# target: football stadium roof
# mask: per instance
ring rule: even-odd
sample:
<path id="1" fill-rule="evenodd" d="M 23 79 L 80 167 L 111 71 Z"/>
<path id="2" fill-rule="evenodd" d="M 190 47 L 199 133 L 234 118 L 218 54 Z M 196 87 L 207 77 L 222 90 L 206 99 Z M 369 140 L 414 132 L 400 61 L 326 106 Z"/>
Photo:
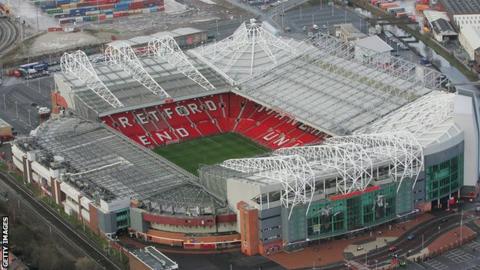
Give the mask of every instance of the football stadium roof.
<path id="1" fill-rule="evenodd" d="M 212 209 L 220 207 L 218 201 L 201 187 L 193 183 L 194 176 L 158 155 L 137 145 L 128 138 L 102 124 L 74 117 L 61 117 L 57 119 L 52 119 L 41 125 L 32 133 L 32 137 L 19 141 L 18 145 L 31 150 L 37 150 L 41 161 L 50 166 L 54 160 L 61 161 L 59 166 L 66 169 L 63 181 L 67 181 L 92 198 L 100 198 L 107 201 L 117 198 L 128 198 L 152 201 L 152 206 L 161 205 L 164 211 L 170 206 L 179 206 L 193 209 L 198 207 Z"/>
<path id="2" fill-rule="evenodd" d="M 414 135 L 417 140 L 425 147 L 431 144 L 450 137 L 462 131 L 454 122 L 454 110 L 455 94 L 438 91 L 432 91 L 432 92 L 378 120 L 358 130 L 357 134 L 366 133 L 394 132 L 407 131 Z"/>
<path id="3" fill-rule="evenodd" d="M 183 53 L 173 39 L 168 36 L 151 42 L 147 54 L 139 55 L 129 46 L 125 43 L 107 47 L 106 54 L 106 61 L 92 64 L 87 56 L 81 50 L 71 54 L 65 54 L 62 58 L 61 64 L 63 72 L 55 75 L 58 88 L 64 97 L 74 100 L 76 110 L 83 105 L 97 114 L 101 114 L 147 104 L 160 104 L 169 98 L 186 97 L 205 92 L 215 93 L 225 91 L 226 81 L 218 74 L 197 59 Z"/>
<path id="4" fill-rule="evenodd" d="M 192 50 L 194 54 L 216 69 L 219 73 L 224 75 L 232 84 L 237 84 L 247 79 L 266 71 L 270 70 L 280 62 L 290 59 L 298 55 L 304 46 L 304 43 L 276 36 L 267 29 L 262 23 L 252 19 L 249 23 L 244 23 L 229 37 L 223 40 L 200 47 Z"/>
<path id="5" fill-rule="evenodd" d="M 358 59 L 355 55 L 353 45 L 327 35 L 321 34 L 314 41 L 315 46 L 307 50 L 300 56 L 277 66 L 273 69 L 247 81 L 233 91 L 239 94 L 249 98 L 263 105 L 269 106 L 294 117 L 299 120 L 309 125 L 332 135 L 341 135 L 350 134 L 355 130 L 432 91 L 440 88 L 445 79 L 442 74 L 434 70 L 425 68 L 394 57 L 386 58 L 384 54 L 363 59 Z"/>
<path id="6" fill-rule="evenodd" d="M 150 42 L 145 52 L 134 51 L 128 44 L 118 42 L 106 49 L 106 62 L 92 64 L 84 53 L 65 54 L 61 61 L 63 73 L 55 76 L 61 95 L 74 102 L 74 109 L 84 117 L 91 118 L 92 113 L 98 116 L 164 103 L 170 99 L 179 100 L 210 94 L 232 91 L 267 107 L 288 115 L 308 125 L 331 135 L 341 135 L 352 134 L 355 130 L 375 121 L 397 109 L 436 89 L 442 88 L 446 82 L 446 77 L 434 70 L 391 56 L 372 54 L 363 57 L 355 54 L 354 45 L 325 34 L 320 34 L 310 42 L 300 42 L 276 36 L 261 23 L 253 20 L 243 24 L 227 39 L 188 51 L 182 52 L 171 37 L 158 38 Z"/>
<path id="7" fill-rule="evenodd" d="M 219 166 L 242 173 L 241 177 L 248 180 L 252 176 L 255 183 L 262 181 L 267 185 L 278 183 L 282 184 L 283 191 L 281 195 L 281 203 L 286 207 L 293 207 L 297 205 L 310 203 L 314 195 L 313 189 L 322 196 L 327 196 L 327 188 L 334 187 L 335 193 L 344 194 L 359 190 L 364 191 L 369 185 L 371 181 L 386 178 L 381 173 L 389 172 L 387 176 L 400 183 L 407 178 L 412 178 L 416 181 L 419 174 L 423 169 L 424 160 L 422 146 L 410 132 L 387 132 L 375 134 L 360 134 L 356 135 L 332 137 L 319 145 L 282 148 L 275 151 L 272 156 L 256 158 L 233 159 L 222 162 Z M 377 169 L 382 166 L 390 168 L 379 173 Z"/>

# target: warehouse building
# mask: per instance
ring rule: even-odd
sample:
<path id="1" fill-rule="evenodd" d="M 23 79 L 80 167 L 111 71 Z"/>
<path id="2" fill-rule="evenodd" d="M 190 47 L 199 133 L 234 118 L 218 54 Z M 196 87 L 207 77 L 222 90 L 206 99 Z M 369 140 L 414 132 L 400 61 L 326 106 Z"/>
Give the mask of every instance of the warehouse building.
<path id="1" fill-rule="evenodd" d="M 440 3 L 444 8 L 451 20 L 456 25 L 458 30 L 460 31 L 466 26 L 472 26 L 475 28 L 480 28 L 480 0 L 440 0 Z"/>
<path id="2" fill-rule="evenodd" d="M 468 26 L 463 27 L 461 31 L 460 32 L 459 41 L 463 48 L 464 48 L 468 55 L 470 60 L 475 60 L 475 51 L 477 51 L 480 47 L 480 28 L 477 28 L 473 26 L 468 25 Z"/>

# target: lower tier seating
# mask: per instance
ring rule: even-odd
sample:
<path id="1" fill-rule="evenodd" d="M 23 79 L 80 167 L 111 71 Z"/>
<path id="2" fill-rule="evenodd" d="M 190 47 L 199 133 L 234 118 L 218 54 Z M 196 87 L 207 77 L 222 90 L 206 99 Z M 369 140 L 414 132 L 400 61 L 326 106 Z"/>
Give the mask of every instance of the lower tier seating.
<path id="1" fill-rule="evenodd" d="M 192 139 L 204 136 L 209 136 L 229 132 L 235 132 L 243 135 L 268 148 L 274 149 L 322 142 L 326 135 L 297 121 L 289 115 L 272 110 L 247 99 L 232 93 L 227 93 L 202 97 L 114 114 L 101 118 L 104 123 L 121 132 L 143 146 L 152 148 L 163 145 Z"/>

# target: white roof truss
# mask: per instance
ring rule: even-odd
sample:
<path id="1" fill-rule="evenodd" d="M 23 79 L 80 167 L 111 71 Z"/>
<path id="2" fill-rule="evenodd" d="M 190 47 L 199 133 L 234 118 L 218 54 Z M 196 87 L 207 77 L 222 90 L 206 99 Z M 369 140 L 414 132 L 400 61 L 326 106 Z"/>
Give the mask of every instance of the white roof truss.
<path id="1" fill-rule="evenodd" d="M 65 53 L 61 58 L 61 69 L 64 74 L 72 76 L 77 78 L 85 84 L 85 85 L 106 102 L 114 108 L 122 107 L 123 105 L 119 100 L 105 85 L 99 78 L 90 61 L 87 56 L 84 52 L 79 50 L 73 53 Z"/>
<path id="2" fill-rule="evenodd" d="M 179 47 L 174 38 L 170 36 L 165 36 L 149 42 L 148 49 L 150 54 L 152 54 L 158 57 L 166 59 L 168 63 L 175 67 L 182 73 L 189 78 L 206 90 L 211 90 L 216 89 L 194 66 L 188 59 L 184 53 Z"/>
<path id="3" fill-rule="evenodd" d="M 114 45 L 106 47 L 105 54 L 106 59 L 109 63 L 119 65 L 125 72 L 129 73 L 132 77 L 146 88 L 151 92 L 156 95 L 165 98 L 169 98 L 170 96 L 151 76 L 144 68 L 142 64 L 136 55 L 135 51 L 126 43 Z"/>
<path id="4" fill-rule="evenodd" d="M 291 208 L 289 218 L 294 207 L 301 204 L 308 204 L 309 208 L 315 188 L 315 183 L 313 177 L 313 172 L 305 159 L 298 155 L 292 155 L 290 156 L 276 156 L 257 158 L 233 159 L 224 161 L 220 166 L 245 173 L 252 173 L 281 183 L 283 187 L 281 198 L 282 205 L 288 208 Z"/>

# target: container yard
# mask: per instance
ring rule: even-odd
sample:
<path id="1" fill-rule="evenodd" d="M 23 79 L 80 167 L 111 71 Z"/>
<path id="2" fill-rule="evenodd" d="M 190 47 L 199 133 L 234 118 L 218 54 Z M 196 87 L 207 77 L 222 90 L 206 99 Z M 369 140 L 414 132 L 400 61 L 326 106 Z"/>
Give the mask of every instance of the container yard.
<path id="1" fill-rule="evenodd" d="M 40 8 L 46 14 L 58 20 L 59 24 L 62 25 L 74 24 L 86 22 L 101 22 L 111 20 L 115 18 L 124 17 L 137 14 L 145 14 L 157 12 L 165 10 L 164 0 L 60 0 L 56 1 L 48 0 L 36 0 L 31 1 Z"/>

